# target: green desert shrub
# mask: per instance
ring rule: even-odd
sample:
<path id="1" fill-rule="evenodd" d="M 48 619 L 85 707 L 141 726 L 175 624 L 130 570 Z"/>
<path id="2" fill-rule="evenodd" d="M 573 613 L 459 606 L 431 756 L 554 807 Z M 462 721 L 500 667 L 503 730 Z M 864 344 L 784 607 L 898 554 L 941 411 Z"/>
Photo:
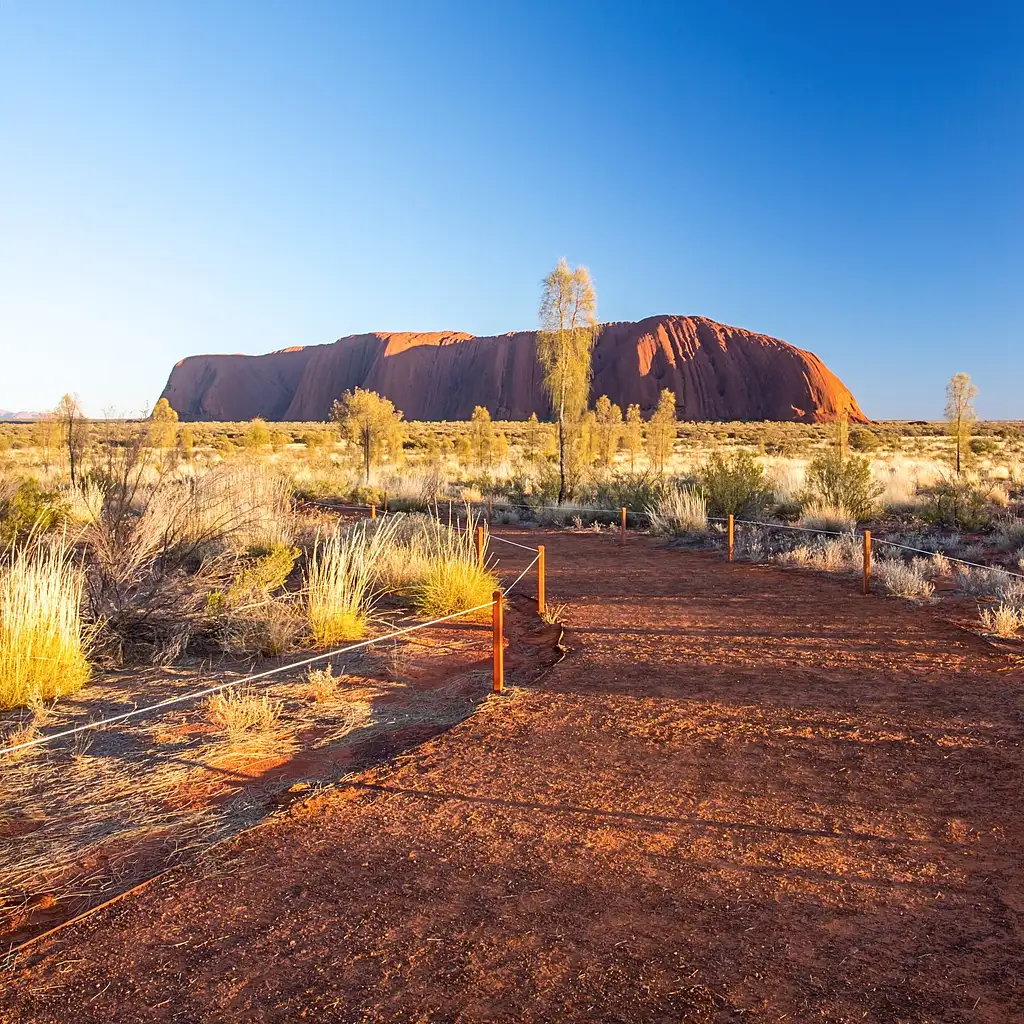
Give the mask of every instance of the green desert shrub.
<path id="1" fill-rule="evenodd" d="M 713 454 L 700 471 L 699 479 L 707 499 L 708 510 L 715 515 L 751 516 L 761 512 L 773 497 L 766 487 L 764 467 L 748 452 L 740 452 L 730 457 L 717 453 Z"/>
<path id="2" fill-rule="evenodd" d="M 858 427 L 850 431 L 849 442 L 850 448 L 855 451 L 862 452 L 870 452 L 875 450 L 879 447 L 880 441 L 876 434 L 869 429 L 864 427 Z"/>
<path id="3" fill-rule="evenodd" d="M 44 491 L 35 479 L 28 479 L 21 482 L 12 495 L 5 500 L 0 500 L 0 547 L 5 548 L 34 534 L 40 534 L 57 525 L 66 516 L 66 507 L 60 497 L 52 493 Z"/>
<path id="4" fill-rule="evenodd" d="M 876 511 L 878 500 L 885 489 L 873 479 L 870 462 L 865 458 L 854 456 L 841 457 L 838 452 L 832 451 L 817 457 L 807 466 L 806 479 L 809 500 L 817 499 L 834 508 L 842 508 L 856 521 L 868 520 Z"/>
<path id="5" fill-rule="evenodd" d="M 935 527 L 961 529 L 972 531 L 982 529 L 989 524 L 990 518 L 985 491 L 966 480 L 950 479 L 940 482 L 927 490 L 919 513 L 924 520 Z"/>

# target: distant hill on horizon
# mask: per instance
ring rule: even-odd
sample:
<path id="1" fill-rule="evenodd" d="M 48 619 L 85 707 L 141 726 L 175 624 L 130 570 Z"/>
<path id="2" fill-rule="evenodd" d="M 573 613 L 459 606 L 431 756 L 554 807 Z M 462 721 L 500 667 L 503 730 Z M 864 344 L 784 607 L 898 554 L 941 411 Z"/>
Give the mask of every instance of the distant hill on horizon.
<path id="1" fill-rule="evenodd" d="M 332 402 L 345 391 L 359 386 L 387 396 L 411 420 L 469 420 L 475 406 L 485 406 L 495 419 L 526 419 L 534 412 L 542 418 L 550 413 L 536 356 L 536 332 L 528 331 L 483 338 L 460 332 L 381 332 L 344 337 L 331 344 L 292 348 L 261 355 L 198 355 L 182 359 L 172 370 L 162 394 L 183 420 L 244 421 L 258 416 L 273 421 L 322 421 L 328 419 Z M 699 317 L 668 315 L 602 325 L 594 350 L 592 400 L 606 394 L 623 408 L 636 402 L 646 414 L 653 410 L 663 389 L 674 391 L 678 418 L 686 420 L 782 420 L 829 423 L 845 412 L 853 422 L 868 422 L 852 394 L 818 357 L 781 340 Z"/>
<path id="2" fill-rule="evenodd" d="M 29 412 L 27 411 L 13 412 L 5 410 L 0 410 L 0 421 L 29 421 L 41 418 L 46 414 L 40 412 Z"/>

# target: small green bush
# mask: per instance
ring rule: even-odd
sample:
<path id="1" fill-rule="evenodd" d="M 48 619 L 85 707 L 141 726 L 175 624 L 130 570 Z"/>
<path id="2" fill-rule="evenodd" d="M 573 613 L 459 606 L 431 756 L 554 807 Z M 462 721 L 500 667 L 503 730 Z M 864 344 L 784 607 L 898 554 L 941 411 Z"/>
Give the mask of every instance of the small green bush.
<path id="1" fill-rule="evenodd" d="M 764 469 L 749 452 L 740 452 L 728 458 L 719 453 L 712 455 L 699 474 L 699 479 L 707 498 L 709 512 L 715 515 L 756 515 L 770 502 L 772 496 L 765 486 Z"/>
<path id="2" fill-rule="evenodd" d="M 880 442 L 877 436 L 868 428 L 861 427 L 853 429 L 850 433 L 849 440 L 850 448 L 855 451 L 862 452 L 870 452 L 876 450 L 879 446 Z"/>
<path id="3" fill-rule="evenodd" d="M 937 527 L 973 531 L 981 529 L 989 524 L 990 517 L 984 492 L 967 481 L 946 480 L 927 490 L 920 514 L 925 521 Z"/>
<path id="4" fill-rule="evenodd" d="M 873 480 L 870 463 L 867 459 L 855 456 L 840 457 L 839 453 L 833 451 L 815 458 L 808 467 L 806 477 L 810 500 L 818 499 L 829 506 L 841 508 L 857 521 L 869 519 L 875 512 L 879 498 L 884 491 L 884 487 Z"/>
<path id="5" fill-rule="evenodd" d="M 14 495 L 5 501 L 0 501 L 0 548 L 6 548 L 34 533 L 43 532 L 55 526 L 65 518 L 66 508 L 59 496 L 43 491 L 35 480 L 29 479 L 21 483 Z"/>

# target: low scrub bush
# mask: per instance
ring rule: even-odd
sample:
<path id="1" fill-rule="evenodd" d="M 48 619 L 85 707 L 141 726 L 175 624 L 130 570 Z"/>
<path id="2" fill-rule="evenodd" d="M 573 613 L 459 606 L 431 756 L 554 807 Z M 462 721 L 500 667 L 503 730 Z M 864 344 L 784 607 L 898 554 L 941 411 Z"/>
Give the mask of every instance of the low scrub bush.
<path id="1" fill-rule="evenodd" d="M 717 516 L 735 515 L 748 517 L 759 514 L 771 502 L 773 495 L 766 487 L 764 469 L 749 452 L 740 452 L 730 457 L 715 452 L 700 470 L 698 478 L 707 500 L 708 511 Z"/>
<path id="2" fill-rule="evenodd" d="M 259 694 L 248 686 L 219 692 L 210 696 L 207 703 L 207 718 L 216 728 L 224 733 L 229 743 L 239 744 L 268 738 L 281 714 L 282 706 L 280 702 L 272 699 L 265 693 Z"/>
<path id="3" fill-rule="evenodd" d="M 708 533 L 707 499 L 702 491 L 696 488 L 672 486 L 668 489 L 655 505 L 647 507 L 646 512 L 649 518 L 651 533 L 678 536 L 694 535 L 703 537 Z"/>
<path id="4" fill-rule="evenodd" d="M 58 495 L 43 490 L 33 478 L 20 483 L 12 495 L 0 501 L 0 548 L 7 548 L 32 536 L 37 536 L 58 525 L 67 514 L 67 506 Z"/>
<path id="5" fill-rule="evenodd" d="M 88 681 L 91 671 L 88 656 L 91 634 L 83 625 L 80 614 L 84 584 L 82 571 L 73 564 L 68 551 L 61 543 L 17 547 L 9 550 L 5 561 L 0 567 L 0 707 L 13 707 L 44 699 L 51 699 L 76 691 Z"/>
<path id="6" fill-rule="evenodd" d="M 928 578 L 928 559 L 915 558 L 908 562 L 901 559 L 877 559 L 874 564 L 874 574 L 891 594 L 909 599 L 930 598 L 934 592 L 934 585 Z"/>
<path id="7" fill-rule="evenodd" d="M 598 484 L 591 499 L 585 503 L 613 510 L 617 510 L 623 507 L 633 510 L 641 510 L 656 503 L 665 491 L 665 483 L 658 474 L 650 473 L 631 473 L 614 476 Z"/>
<path id="8" fill-rule="evenodd" d="M 1016 551 L 1024 544 L 1024 519 L 1016 517 L 1002 521 L 993 539 L 998 546 L 1006 550 Z"/>
<path id="9" fill-rule="evenodd" d="M 968 481 L 952 479 L 940 482 L 925 490 L 919 514 L 927 523 L 937 527 L 973 531 L 985 528 L 990 520 L 985 491 Z"/>
<path id="10" fill-rule="evenodd" d="M 821 500 L 812 500 L 804 507 L 797 524 L 806 529 L 834 533 L 852 533 L 856 527 L 855 518 L 844 507 L 833 505 Z"/>
<path id="11" fill-rule="evenodd" d="M 837 452 L 830 452 L 813 460 L 807 468 L 806 479 L 809 501 L 816 499 L 833 508 L 841 508 L 857 522 L 871 518 L 875 514 L 879 498 L 885 489 L 873 479 L 870 462 L 865 458 L 850 455 L 842 459 Z"/>
<path id="12" fill-rule="evenodd" d="M 993 609 L 981 609 L 980 616 L 982 626 L 989 632 L 1005 638 L 1015 637 L 1024 627 L 1024 611 L 1010 605 L 1002 604 Z"/>

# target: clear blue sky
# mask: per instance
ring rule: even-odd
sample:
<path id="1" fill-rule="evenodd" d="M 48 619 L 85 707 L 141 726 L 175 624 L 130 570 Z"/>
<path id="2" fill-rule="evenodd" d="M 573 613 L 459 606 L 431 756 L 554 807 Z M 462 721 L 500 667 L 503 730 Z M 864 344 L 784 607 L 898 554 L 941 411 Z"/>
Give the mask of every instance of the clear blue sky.
<path id="1" fill-rule="evenodd" d="M 64 390 L 77 391 L 90 411 L 135 411 L 154 402 L 175 359 L 201 352 L 258 352 L 370 330 L 458 329 L 487 334 L 534 327 L 541 278 L 560 256 L 590 265 L 602 320 L 638 319 L 656 313 L 695 313 L 783 338 L 819 354 L 851 388 L 872 417 L 937 417 L 950 374 L 966 370 L 979 385 L 978 412 L 985 418 L 1024 418 L 1024 12 L 1019 2 L 693 3 L 175 2 L 88 3 L 2 0 L 0 12 L 0 409 L 51 408 Z"/>

